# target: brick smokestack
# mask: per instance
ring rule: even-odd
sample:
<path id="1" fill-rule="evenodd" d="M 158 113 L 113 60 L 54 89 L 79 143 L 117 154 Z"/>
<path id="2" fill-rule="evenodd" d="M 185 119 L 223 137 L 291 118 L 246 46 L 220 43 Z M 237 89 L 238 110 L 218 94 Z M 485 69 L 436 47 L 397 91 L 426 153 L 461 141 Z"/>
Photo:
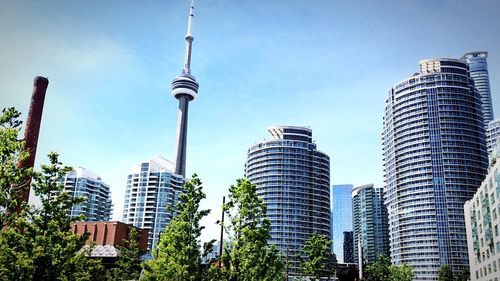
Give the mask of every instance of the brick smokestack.
<path id="1" fill-rule="evenodd" d="M 18 163 L 18 167 L 33 168 L 34 166 L 40 128 L 45 96 L 49 81 L 44 77 L 38 76 L 34 78 L 33 91 L 25 128 L 24 140 L 25 142 L 24 149 L 29 152 L 29 157 Z M 22 187 L 23 189 L 20 199 L 28 203 L 31 181 L 30 177 Z"/>

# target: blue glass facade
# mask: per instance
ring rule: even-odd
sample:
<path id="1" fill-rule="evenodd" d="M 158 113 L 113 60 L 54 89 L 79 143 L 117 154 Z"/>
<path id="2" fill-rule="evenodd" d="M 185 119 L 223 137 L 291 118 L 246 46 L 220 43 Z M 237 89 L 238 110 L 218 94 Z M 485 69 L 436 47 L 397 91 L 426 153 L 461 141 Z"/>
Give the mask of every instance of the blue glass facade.
<path id="1" fill-rule="evenodd" d="M 257 186 L 257 192 L 267 206 L 267 213 L 271 223 L 271 236 L 270 243 L 277 246 L 282 251 L 284 256 L 288 256 L 291 263 L 290 274 L 296 274 L 300 265 L 296 255 L 303 255 L 302 246 L 312 233 L 317 233 L 330 237 L 330 185 L 329 176 L 330 172 L 329 157 L 316 149 L 316 144 L 312 142 L 312 131 L 307 128 L 299 127 L 283 126 L 268 129 L 274 140 L 260 142 L 249 148 L 245 169 L 245 176 Z"/>
<path id="2" fill-rule="evenodd" d="M 386 208 L 384 204 L 384 194 L 382 188 L 375 188 L 372 183 L 352 189 L 353 223 L 353 238 L 354 262 L 358 263 L 360 255 L 358 245 L 360 242 L 362 253 L 362 260 L 364 265 L 374 263 L 379 255 L 389 255 L 388 217 Z M 358 269 L 362 266 L 358 264 Z"/>
<path id="3" fill-rule="evenodd" d="M 353 231 L 345 231 L 343 234 L 343 263 L 353 263 L 355 262 L 354 255 L 354 244 Z"/>
<path id="4" fill-rule="evenodd" d="M 136 164 L 131 172 L 128 176 L 125 197 L 123 215 L 123 222 L 142 228 L 149 230 L 148 249 L 153 249 L 158 241 L 160 235 L 173 217 L 174 213 L 168 209 L 177 203 L 178 196 L 183 190 L 184 180 L 182 176 L 173 173 L 173 164 L 167 160 L 159 156 L 154 159 Z"/>
<path id="5" fill-rule="evenodd" d="M 332 188 L 332 231 L 333 251 L 336 255 L 337 259 L 339 263 L 349 262 L 351 263 L 354 261 L 344 261 L 344 232 L 348 231 L 352 231 L 353 222 L 352 221 L 352 207 L 351 192 L 354 185 L 348 184 L 343 185 L 333 185 Z"/>
<path id="6" fill-rule="evenodd" d="M 384 119 L 384 129 L 382 134 L 383 148 L 386 203 L 389 215 L 391 258 L 395 264 L 409 263 L 415 270 L 417 280 L 437 280 L 439 267 L 445 264 L 449 265 L 456 273 L 468 267 L 463 207 L 464 202 L 470 199 L 486 174 L 487 157 L 481 98 L 469 73 L 468 65 L 464 60 L 450 59 L 433 59 L 420 62 L 420 72 L 397 84 L 390 90 L 386 103 Z"/>
<path id="7" fill-rule="evenodd" d="M 486 125 L 494 119 L 494 113 L 492 105 L 492 100 L 489 79 L 488 67 L 487 62 L 488 52 L 483 51 L 481 52 L 472 52 L 464 54 L 461 58 L 467 62 L 470 71 L 470 75 L 473 80 L 476 87 L 481 97 L 481 101 L 482 107 L 484 123 Z"/>

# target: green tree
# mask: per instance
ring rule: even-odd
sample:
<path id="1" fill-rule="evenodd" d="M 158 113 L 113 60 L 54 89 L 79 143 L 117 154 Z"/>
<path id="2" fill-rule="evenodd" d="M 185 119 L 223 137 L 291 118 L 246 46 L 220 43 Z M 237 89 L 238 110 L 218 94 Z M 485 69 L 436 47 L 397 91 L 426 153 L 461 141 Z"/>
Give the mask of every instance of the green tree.
<path id="1" fill-rule="evenodd" d="M 405 264 L 403 265 L 397 266 L 393 265 L 389 267 L 390 275 L 389 281 L 412 281 L 415 276 L 413 269 L 411 266 Z"/>
<path id="2" fill-rule="evenodd" d="M 405 264 L 401 265 L 391 265 L 391 262 L 390 258 L 384 255 L 380 255 L 377 259 L 377 261 L 366 268 L 364 272 L 364 280 L 369 281 L 412 281 L 415 275 L 411 266 Z"/>
<path id="3" fill-rule="evenodd" d="M 21 160 L 28 158 L 29 153 L 23 150 L 24 141 L 18 138 L 22 123 L 19 119 L 20 113 L 14 108 L 4 108 L 0 117 L 0 228 L 4 228 L 10 223 L 18 217 L 16 211 L 25 203 L 20 200 L 21 190 L 26 183 L 27 179 L 31 178 L 32 168 L 18 168 L 17 165 Z"/>
<path id="4" fill-rule="evenodd" d="M 444 265 L 440 267 L 439 271 L 439 275 L 438 280 L 441 281 L 455 281 L 455 278 L 452 270 L 450 266 L 448 265 Z"/>
<path id="5" fill-rule="evenodd" d="M 364 271 L 364 280 L 369 281 L 385 281 L 389 280 L 390 276 L 390 272 L 389 268 L 391 265 L 391 259 L 384 255 L 379 255 L 375 263 L 368 265 Z"/>
<path id="6" fill-rule="evenodd" d="M 456 277 L 456 281 L 468 281 L 470 278 L 470 272 L 468 268 L 466 268 L 462 270 L 460 274 Z"/>
<path id="7" fill-rule="evenodd" d="M 307 257 L 308 258 L 302 261 L 302 269 L 304 274 L 308 276 L 314 276 L 316 280 L 325 277 L 332 277 L 335 273 L 335 259 L 333 254 L 330 249 L 332 242 L 327 236 L 314 233 L 315 234 L 311 235 L 304 245 L 303 250 Z"/>
<path id="8" fill-rule="evenodd" d="M 0 230 L 0 280 L 19 280 L 20 276 L 27 280 L 102 280 L 103 270 L 99 260 L 93 260 L 86 257 L 88 250 L 84 252 L 83 248 L 87 235 L 79 236 L 70 232 L 70 225 L 74 220 L 67 215 L 73 204 L 81 203 L 84 199 L 80 197 L 73 197 L 63 191 L 64 187 L 59 180 L 71 169 L 62 166 L 56 153 L 49 153 L 50 165 L 41 165 L 41 171 L 33 173 L 33 190 L 35 194 L 41 201 L 41 207 L 26 206 L 19 216 L 4 229 Z"/>
<path id="9" fill-rule="evenodd" d="M 199 210 L 200 201 L 206 197 L 202 190 L 202 183 L 195 173 L 191 179 L 184 184 L 185 193 L 179 196 L 179 202 L 177 206 L 178 213 L 162 234 L 156 250 L 154 251 L 155 259 L 144 263 L 144 267 L 145 271 L 144 280 L 177 280 L 181 281 L 190 280 L 202 280 L 204 275 L 201 266 L 201 250 L 199 238 L 204 227 L 200 225 L 200 220 L 210 212 L 210 210 Z"/>
<path id="10" fill-rule="evenodd" d="M 218 275 L 219 280 L 241 281 L 266 280 L 284 280 L 284 262 L 282 257 L 275 247 L 268 244 L 268 240 L 270 237 L 270 222 L 266 214 L 266 207 L 263 202 L 257 195 L 256 190 L 256 186 L 245 179 L 238 179 L 236 185 L 232 185 L 229 190 L 229 196 L 230 202 L 225 205 L 224 209 L 229 218 L 229 224 L 226 228 L 229 238 L 231 242 L 226 245 L 222 259 L 222 267 L 220 269 L 213 265 L 211 271 L 218 271 Z"/>
<path id="11" fill-rule="evenodd" d="M 116 267 L 110 270 L 110 280 L 138 280 L 142 269 L 141 265 L 142 261 L 140 257 L 143 253 L 139 248 L 139 234 L 136 228 L 132 228 L 129 233 L 128 239 L 122 241 L 123 246 L 118 246 L 118 259 L 116 263 Z"/>
<path id="12" fill-rule="evenodd" d="M 13 108 L 3 109 L 0 118 L 0 269 L 0 280 L 99 280 L 98 276 L 102 276 L 102 268 L 98 260 L 89 260 L 82 249 L 86 237 L 80 237 L 70 232 L 70 224 L 73 220 L 68 217 L 67 213 L 74 203 L 81 202 L 82 198 L 73 198 L 66 193 L 62 192 L 63 188 L 59 180 L 68 170 L 57 161 L 57 154 L 49 154 L 51 165 L 42 165 L 42 173 L 33 173 L 31 168 L 17 168 L 18 163 L 28 157 L 29 153 L 23 150 L 24 141 L 19 138 L 19 132 L 21 128 L 20 113 Z M 42 205 L 39 209 L 29 205 L 19 200 L 22 189 L 26 188 L 27 180 L 33 176 L 33 191 L 41 199 Z"/>

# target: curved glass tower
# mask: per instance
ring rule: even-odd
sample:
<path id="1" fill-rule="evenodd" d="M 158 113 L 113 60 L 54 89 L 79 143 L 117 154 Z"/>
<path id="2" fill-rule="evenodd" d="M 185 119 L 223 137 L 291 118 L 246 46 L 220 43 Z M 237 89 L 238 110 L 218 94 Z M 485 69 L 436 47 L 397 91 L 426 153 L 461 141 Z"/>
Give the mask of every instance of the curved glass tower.
<path id="1" fill-rule="evenodd" d="M 245 169 L 245 175 L 257 188 L 258 195 L 262 198 L 267 207 L 267 213 L 271 222 L 271 244 L 276 245 L 291 262 L 290 273 L 294 274 L 300 267 L 296 254 L 303 255 L 302 246 L 312 233 L 317 233 L 330 237 L 330 175 L 329 157 L 316 149 L 316 144 L 312 142 L 312 130 L 303 127 L 281 126 L 268 129 L 269 133 L 273 136 L 272 140 L 259 142 L 248 149 L 248 154 Z"/>
<path id="2" fill-rule="evenodd" d="M 467 242 L 465 232 L 463 204 L 470 199 L 486 175 L 487 157 L 481 98 L 470 76 L 468 66 L 464 60 L 450 59 L 432 59 L 420 61 L 420 72 L 398 83 L 389 91 L 383 121 L 384 128 L 382 133 L 386 204 L 388 209 L 391 258 L 394 264 L 406 263 L 412 265 L 416 274 L 416 280 L 437 280 L 440 265 L 449 265 L 457 273 L 468 266 Z"/>
<path id="3" fill-rule="evenodd" d="M 492 105 L 492 101 L 490 88 L 488 68 L 487 62 L 488 52 L 484 51 L 480 51 L 476 52 L 470 52 L 462 55 L 461 59 L 465 60 L 469 66 L 470 74 L 481 97 L 481 101 L 483 109 L 483 114 L 484 124 L 486 125 L 494 119 L 494 114 Z"/>

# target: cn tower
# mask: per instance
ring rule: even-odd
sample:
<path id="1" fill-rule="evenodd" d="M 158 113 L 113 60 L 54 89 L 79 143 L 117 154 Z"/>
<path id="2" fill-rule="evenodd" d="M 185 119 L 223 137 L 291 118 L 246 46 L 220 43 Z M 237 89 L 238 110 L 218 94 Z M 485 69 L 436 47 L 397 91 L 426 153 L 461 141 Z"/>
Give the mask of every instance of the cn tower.
<path id="1" fill-rule="evenodd" d="M 172 83 L 172 94 L 179 102 L 177 133 L 175 156 L 175 173 L 184 177 L 185 177 L 186 161 L 187 133 L 188 119 L 188 112 L 189 102 L 195 99 L 197 96 L 199 85 L 195 78 L 191 73 L 190 67 L 191 61 L 192 43 L 194 39 L 191 33 L 192 28 L 194 5 L 194 0 L 192 0 L 189 12 L 187 33 L 185 37 L 186 42 L 185 59 L 184 66 L 181 74 L 174 79 Z"/>

